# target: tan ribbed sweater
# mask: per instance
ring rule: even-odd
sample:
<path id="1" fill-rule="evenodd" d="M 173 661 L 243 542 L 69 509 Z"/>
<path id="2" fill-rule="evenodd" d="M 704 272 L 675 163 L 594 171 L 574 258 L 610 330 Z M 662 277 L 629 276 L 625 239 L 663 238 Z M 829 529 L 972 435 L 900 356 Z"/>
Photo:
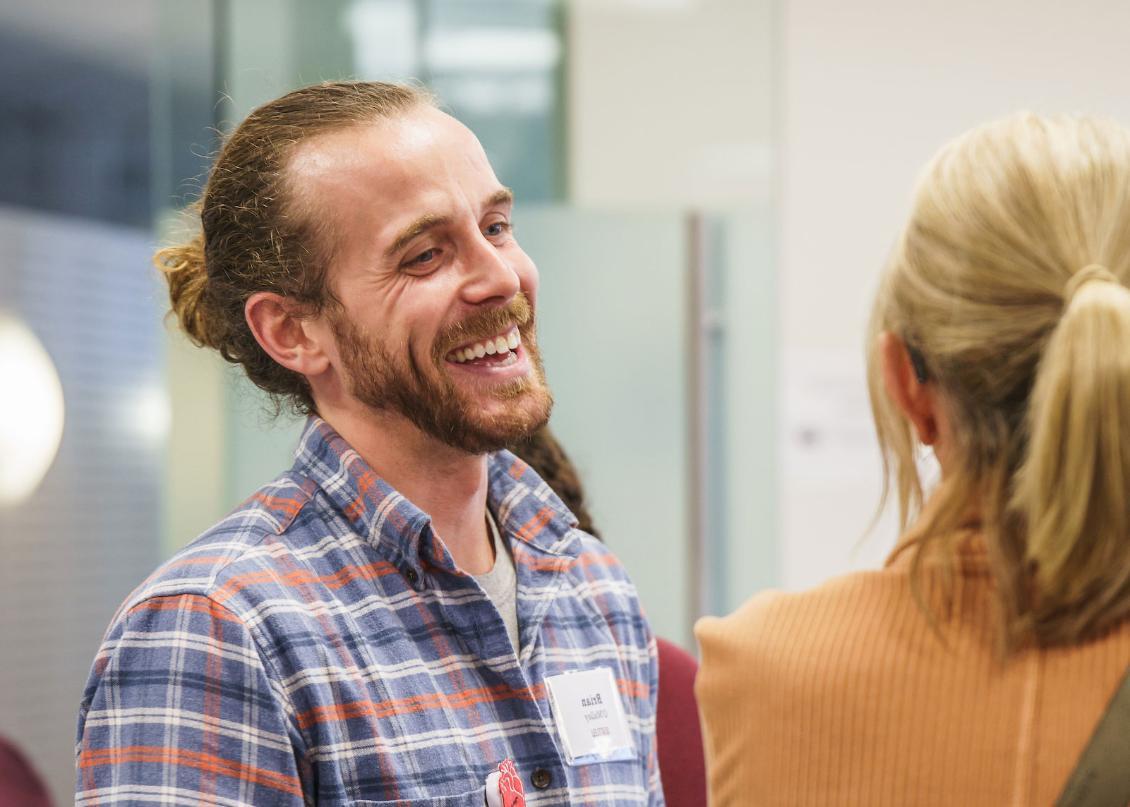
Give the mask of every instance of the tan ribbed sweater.
<path id="1" fill-rule="evenodd" d="M 979 538 L 964 541 L 952 597 L 942 599 L 940 564 L 925 562 L 925 595 L 940 612 L 939 626 L 949 647 L 941 643 L 913 599 L 909 583 L 910 551 L 896 552 L 884 570 L 847 575 L 800 595 L 766 591 L 727 618 L 704 618 L 695 627 L 703 659 L 695 688 L 702 716 L 712 806 L 745 805 L 944 805 L 1000 807 L 1053 804 L 1130 662 L 1130 624 L 1099 640 L 1072 648 L 1025 652 L 1003 662 L 995 648 L 991 580 Z"/>

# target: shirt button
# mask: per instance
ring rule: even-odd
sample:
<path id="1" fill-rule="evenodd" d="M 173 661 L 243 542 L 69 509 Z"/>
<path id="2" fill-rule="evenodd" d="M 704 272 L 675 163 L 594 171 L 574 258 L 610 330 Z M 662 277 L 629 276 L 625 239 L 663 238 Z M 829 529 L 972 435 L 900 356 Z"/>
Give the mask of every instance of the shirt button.
<path id="1" fill-rule="evenodd" d="M 552 781 L 552 776 L 549 770 L 542 768 L 538 768 L 532 773 L 531 781 L 534 787 L 540 790 L 548 789 Z"/>
<path id="2" fill-rule="evenodd" d="M 411 586 L 415 586 L 419 580 L 419 576 L 417 572 L 412 568 L 408 568 L 405 573 L 406 580 Z"/>

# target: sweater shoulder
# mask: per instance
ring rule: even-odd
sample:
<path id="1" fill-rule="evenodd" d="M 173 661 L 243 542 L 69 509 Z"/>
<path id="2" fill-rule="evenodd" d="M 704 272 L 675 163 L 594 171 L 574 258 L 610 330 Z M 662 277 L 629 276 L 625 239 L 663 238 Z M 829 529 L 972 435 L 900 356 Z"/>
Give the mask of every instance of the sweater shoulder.
<path id="1" fill-rule="evenodd" d="M 929 633 L 928 623 L 914 598 L 907 575 L 903 570 L 886 569 L 842 575 L 804 592 L 760 591 L 729 616 L 703 618 L 695 627 L 706 679 L 717 674 L 751 674 L 784 680 L 815 672 L 826 665 L 852 666 L 865 665 L 875 654 L 861 651 L 885 642 L 905 643 L 908 632 L 916 637 Z"/>
<path id="2" fill-rule="evenodd" d="M 871 613 L 889 608 L 900 608 L 912 597 L 907 574 L 901 570 L 883 569 L 848 574 L 834 578 L 808 590 L 797 592 L 769 589 L 755 594 L 734 612 L 724 617 L 706 617 L 696 625 L 696 633 L 708 638 L 733 636 L 774 634 L 783 630 L 793 634 L 811 627 L 818 637 L 823 631 L 833 636 L 843 633 L 838 628 L 848 623 L 858 622 L 862 612 Z"/>

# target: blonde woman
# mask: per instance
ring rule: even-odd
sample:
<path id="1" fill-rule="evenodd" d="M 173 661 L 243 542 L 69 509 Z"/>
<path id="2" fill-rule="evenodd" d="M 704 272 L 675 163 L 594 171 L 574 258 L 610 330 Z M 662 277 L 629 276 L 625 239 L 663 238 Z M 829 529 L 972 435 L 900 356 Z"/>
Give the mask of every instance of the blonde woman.
<path id="1" fill-rule="evenodd" d="M 705 619 L 696 627 L 703 658 L 697 689 L 704 720 L 712 805 L 1047 805 L 1058 798 L 1130 661 L 1130 290 L 1130 132 L 1106 121 L 1021 115 L 970 132 L 946 146 L 929 165 L 875 302 L 869 339 L 869 384 L 888 485 L 899 501 L 904 535 L 883 570 L 844 576 L 803 594 L 762 593 L 726 619 Z M 931 446 L 942 468 L 941 482 L 924 498 L 914 459 L 921 445 Z"/>

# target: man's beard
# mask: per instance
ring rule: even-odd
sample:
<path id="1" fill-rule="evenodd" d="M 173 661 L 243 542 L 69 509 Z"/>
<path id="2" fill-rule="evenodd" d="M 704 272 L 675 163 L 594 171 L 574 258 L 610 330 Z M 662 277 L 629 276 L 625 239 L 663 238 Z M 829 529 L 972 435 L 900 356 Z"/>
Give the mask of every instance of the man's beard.
<path id="1" fill-rule="evenodd" d="M 524 439 L 547 423 L 553 401 L 544 380 L 544 370 L 535 339 L 532 309 L 523 293 L 519 293 L 508 306 L 479 313 L 443 330 L 436 339 L 430 360 L 432 369 L 422 367 L 410 349 L 394 356 L 374 337 L 366 337 L 339 307 L 330 317 L 352 395 L 374 410 L 398 412 L 427 434 L 448 445 L 475 455 L 497 450 Z M 446 356 L 454 347 L 501 333 L 517 324 L 523 349 L 530 359 L 531 369 L 526 376 L 493 386 L 490 393 L 496 399 L 513 403 L 501 415 L 488 415 L 478 410 L 474 402 L 447 376 Z"/>

